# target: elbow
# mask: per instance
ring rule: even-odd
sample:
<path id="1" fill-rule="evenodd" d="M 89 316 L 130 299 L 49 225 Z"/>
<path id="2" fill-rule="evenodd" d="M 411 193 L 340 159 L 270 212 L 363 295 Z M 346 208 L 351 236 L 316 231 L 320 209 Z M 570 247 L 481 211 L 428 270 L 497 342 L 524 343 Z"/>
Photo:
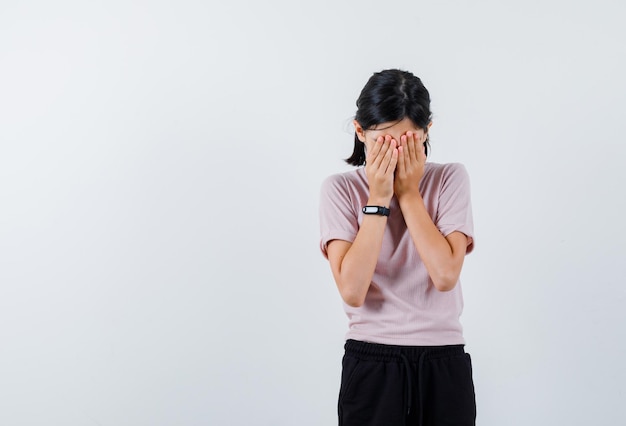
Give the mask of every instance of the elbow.
<path id="1" fill-rule="evenodd" d="M 343 293 L 342 294 L 342 298 L 345 303 L 349 306 L 354 308 L 358 308 L 362 306 L 364 304 L 365 298 L 363 294 L 363 296 L 352 292 L 345 292 Z"/>
<path id="2" fill-rule="evenodd" d="M 441 292 L 447 292 L 452 290 L 457 286 L 459 276 L 455 275 L 449 275 L 447 276 L 442 276 L 437 279 L 432 279 L 433 284 L 436 289 Z"/>
<path id="3" fill-rule="evenodd" d="M 371 282 L 371 276 L 363 276 L 363 274 L 355 273 L 349 269 L 343 268 L 343 270 L 337 271 L 334 275 L 335 281 L 343 302 L 349 306 L 355 308 L 359 308 L 364 304 Z"/>
<path id="4" fill-rule="evenodd" d="M 358 290 L 360 289 L 356 286 L 343 285 L 338 287 L 343 300 L 348 306 L 356 308 L 360 307 L 364 304 L 366 296 L 367 291 L 363 292 Z"/>
<path id="5" fill-rule="evenodd" d="M 364 302 L 364 300 L 356 299 L 350 299 L 344 298 L 344 302 L 349 306 L 354 308 L 358 308 L 362 306 Z"/>

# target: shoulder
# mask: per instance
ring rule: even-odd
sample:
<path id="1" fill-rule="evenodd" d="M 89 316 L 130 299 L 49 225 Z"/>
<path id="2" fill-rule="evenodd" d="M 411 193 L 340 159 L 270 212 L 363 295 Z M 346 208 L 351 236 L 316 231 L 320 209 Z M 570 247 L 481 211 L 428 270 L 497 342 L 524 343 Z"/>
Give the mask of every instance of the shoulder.
<path id="1" fill-rule="evenodd" d="M 424 174 L 420 184 L 424 194 L 439 194 L 439 196 L 446 194 L 452 195 L 461 192 L 469 192 L 470 184 L 469 177 L 464 165 L 460 163 L 447 163 L 443 164 L 437 163 L 430 163 L 426 162 Z"/>
<path id="2" fill-rule="evenodd" d="M 362 199 L 367 187 L 366 182 L 363 184 L 364 173 L 358 169 L 347 172 L 334 174 L 324 179 L 321 186 L 320 197 L 320 212 L 324 223 L 331 222 L 343 217 L 351 221 L 355 220 L 358 215 L 358 208 L 362 203 Z M 360 175 L 363 174 L 363 179 Z"/>
<path id="3" fill-rule="evenodd" d="M 424 178 L 430 181 L 439 182 L 443 184 L 450 183 L 460 183 L 469 182 L 469 175 L 463 163 L 426 163 L 425 168 Z"/>
<path id="4" fill-rule="evenodd" d="M 435 163 L 429 162 L 425 164 L 426 169 L 425 172 L 428 172 L 438 176 L 467 175 L 467 171 L 465 166 L 461 163 Z"/>
<path id="5" fill-rule="evenodd" d="M 366 185 L 365 176 L 362 168 L 357 169 L 345 172 L 333 174 L 325 178 L 322 182 L 321 189 L 322 187 L 322 192 L 344 192 L 352 188 L 357 188 Z"/>

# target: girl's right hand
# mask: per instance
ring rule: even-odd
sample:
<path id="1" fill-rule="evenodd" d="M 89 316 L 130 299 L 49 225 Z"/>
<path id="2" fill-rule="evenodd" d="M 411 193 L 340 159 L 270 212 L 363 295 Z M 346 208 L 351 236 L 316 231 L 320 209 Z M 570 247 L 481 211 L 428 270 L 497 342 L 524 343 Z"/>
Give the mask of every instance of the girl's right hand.
<path id="1" fill-rule="evenodd" d="M 368 202 L 388 206 L 391 199 L 394 193 L 394 174 L 398 159 L 398 153 L 397 142 L 388 135 L 386 136 L 381 136 L 376 140 L 367 154 L 366 159 L 365 172 L 368 180 L 370 201 Z"/>

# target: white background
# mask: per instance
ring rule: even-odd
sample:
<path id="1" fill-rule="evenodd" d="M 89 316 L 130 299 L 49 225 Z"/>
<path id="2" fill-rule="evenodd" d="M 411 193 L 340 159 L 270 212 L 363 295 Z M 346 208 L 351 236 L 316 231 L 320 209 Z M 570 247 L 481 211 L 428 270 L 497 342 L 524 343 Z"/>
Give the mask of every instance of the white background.
<path id="1" fill-rule="evenodd" d="M 351 169 L 341 162 L 352 149 L 351 121 L 359 91 L 373 72 L 396 66 L 421 76 L 433 99 L 432 162 L 464 162 L 472 180 L 477 249 L 467 259 L 462 276 L 466 307 L 462 320 L 474 366 L 479 425 L 626 425 L 626 349 L 625 230 L 626 33 L 623 1 L 314 1 L 30 1 L 1 0 L 0 13 L 0 425 L 150 425 L 334 425 L 346 320 L 328 265 L 318 250 L 317 204 L 320 183 L 327 175 Z"/>

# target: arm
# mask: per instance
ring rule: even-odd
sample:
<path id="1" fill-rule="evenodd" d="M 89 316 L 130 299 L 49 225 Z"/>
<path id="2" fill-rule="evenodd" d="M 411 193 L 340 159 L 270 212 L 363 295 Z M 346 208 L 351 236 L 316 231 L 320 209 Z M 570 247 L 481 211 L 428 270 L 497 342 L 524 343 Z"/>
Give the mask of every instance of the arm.
<path id="1" fill-rule="evenodd" d="M 399 151 L 398 169 L 394 187 L 410 235 L 435 287 L 440 291 L 448 291 L 453 289 L 458 281 L 466 252 L 467 244 L 467 237 L 462 232 L 453 232 L 445 237 L 441 234 L 432 220 L 425 206 L 418 186 L 424 171 L 425 155 L 422 136 L 409 132 L 402 136 Z"/>
<path id="2" fill-rule="evenodd" d="M 350 306 L 358 307 L 363 304 L 373 276 L 377 261 L 382 245 L 383 237 L 387 222 L 387 217 L 383 216 L 365 215 L 357 233 L 356 237 L 352 243 L 341 240 L 333 240 L 328 243 L 327 253 L 333 275 L 339 291 L 344 301 Z M 396 147 L 396 142 L 387 137 L 378 139 L 367 159 L 365 169 L 368 180 L 370 195 L 367 205 L 378 205 L 388 207 L 393 193 L 393 176 L 397 162 L 398 151 Z"/>
<path id="3" fill-rule="evenodd" d="M 334 278 L 343 300 L 350 306 L 358 307 L 363 304 L 372 279 L 382 244 L 383 235 L 387 220 L 385 216 L 365 216 L 354 243 L 341 240 L 332 240 L 328 245 L 328 257 Z"/>
<path id="4" fill-rule="evenodd" d="M 400 204 L 411 237 L 435 287 L 440 291 L 448 291 L 454 288 L 459 279 L 467 247 L 467 238 L 463 233 L 456 231 L 445 237 L 441 234 L 431 219 L 423 203 L 423 199 L 419 196 L 404 199 Z"/>

